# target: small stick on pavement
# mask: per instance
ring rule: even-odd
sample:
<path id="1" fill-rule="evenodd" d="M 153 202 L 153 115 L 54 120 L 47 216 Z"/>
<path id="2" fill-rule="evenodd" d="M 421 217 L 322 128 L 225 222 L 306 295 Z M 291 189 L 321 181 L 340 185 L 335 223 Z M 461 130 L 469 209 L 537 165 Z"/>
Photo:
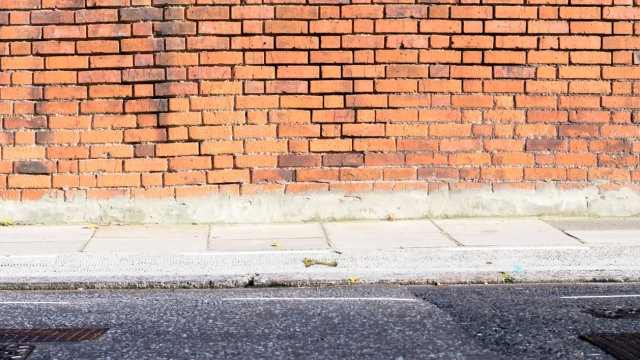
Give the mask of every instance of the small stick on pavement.
<path id="1" fill-rule="evenodd" d="M 304 262 L 306 267 L 308 267 L 312 265 L 317 265 L 315 264 L 337 267 L 337 262 L 326 262 L 308 259 L 309 258 L 304 258 L 303 261 Z"/>

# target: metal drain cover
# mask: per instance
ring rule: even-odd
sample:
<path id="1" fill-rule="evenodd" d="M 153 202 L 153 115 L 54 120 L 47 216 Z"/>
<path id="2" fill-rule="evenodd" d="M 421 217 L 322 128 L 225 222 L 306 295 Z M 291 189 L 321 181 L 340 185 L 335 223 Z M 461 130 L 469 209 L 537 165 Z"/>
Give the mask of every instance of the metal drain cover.
<path id="1" fill-rule="evenodd" d="M 579 337 L 581 339 L 587 341 L 603 350 L 618 360 L 636 360 L 640 359 L 640 333 L 599 333 L 595 334 L 586 334 Z"/>
<path id="2" fill-rule="evenodd" d="M 614 309 L 596 308 L 590 309 L 582 310 L 582 312 L 591 315 L 595 317 L 602 318 L 618 319 L 625 318 L 640 318 L 640 309 L 636 308 L 622 308 Z"/>
<path id="3" fill-rule="evenodd" d="M 35 346 L 31 345 L 13 344 L 8 345 L 0 345 L 0 360 L 24 360 L 28 358 L 35 348 Z"/>
<path id="4" fill-rule="evenodd" d="M 0 343 L 45 342 L 72 342 L 77 341 L 96 340 L 109 330 L 107 329 L 86 329 L 80 328 L 78 329 L 0 329 Z"/>

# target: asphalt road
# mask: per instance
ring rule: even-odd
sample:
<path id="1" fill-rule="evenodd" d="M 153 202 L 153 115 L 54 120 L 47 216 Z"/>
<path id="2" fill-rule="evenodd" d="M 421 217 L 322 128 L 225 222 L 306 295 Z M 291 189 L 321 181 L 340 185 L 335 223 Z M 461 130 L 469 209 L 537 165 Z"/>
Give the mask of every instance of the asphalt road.
<path id="1" fill-rule="evenodd" d="M 61 292 L 4 292 L 0 294 L 4 302 L 27 301 L 68 302 L 63 304 L 0 304 L 4 314 L 12 314 L 4 319 L 3 328 L 69 328 L 82 327 L 111 329 L 101 340 L 74 343 L 40 343 L 31 359 L 295 359 L 495 359 L 489 352 L 484 350 L 445 313 L 433 305 L 418 299 L 404 287 L 353 287 L 340 288 L 207 290 L 177 291 L 83 291 Z M 270 297 L 287 299 L 263 300 Z"/>
<path id="2" fill-rule="evenodd" d="M 29 360 L 44 359 L 471 359 L 613 359 L 597 348 L 577 338 L 580 334 L 592 332 L 640 332 L 640 319 L 601 319 L 582 313 L 583 309 L 593 307 L 640 307 L 640 297 L 588 298 L 564 299 L 565 296 L 640 295 L 640 284 L 608 284 L 604 285 L 534 285 L 414 287 L 390 286 L 350 286 L 346 287 L 210 290 L 66 291 L 0 292 L 0 308 L 4 314 L 2 328 L 110 328 L 99 340 L 70 343 L 32 343 L 38 347 Z"/>
<path id="3" fill-rule="evenodd" d="M 546 359 L 614 359 L 597 348 L 577 338 L 582 334 L 607 332 L 612 333 L 628 332 L 635 333 L 640 332 L 640 318 L 630 319 L 618 319 L 596 318 L 581 311 L 586 309 L 601 308 L 613 309 L 620 308 L 640 308 L 640 284 L 581 284 L 577 285 L 519 285 L 499 286 L 493 285 L 475 286 L 438 287 L 413 289 L 419 297 L 434 304 L 452 316 L 483 348 L 497 352 L 509 359 L 529 359 L 533 360 Z"/>

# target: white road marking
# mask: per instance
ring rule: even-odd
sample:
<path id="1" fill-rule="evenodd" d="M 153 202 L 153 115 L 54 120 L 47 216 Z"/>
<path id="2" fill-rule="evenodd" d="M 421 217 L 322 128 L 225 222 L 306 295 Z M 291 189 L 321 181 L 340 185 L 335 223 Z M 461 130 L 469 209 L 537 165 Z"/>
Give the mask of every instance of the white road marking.
<path id="1" fill-rule="evenodd" d="M 452 251 L 474 251 L 485 250 L 483 251 L 492 250 L 589 250 L 591 247 L 577 246 L 547 246 L 539 247 L 535 246 L 525 247 L 518 247 L 514 246 L 512 247 L 493 247 L 489 246 L 485 247 L 466 247 L 462 247 L 452 248 L 446 248 L 443 250 Z"/>
<path id="2" fill-rule="evenodd" d="M 7 258 L 55 258 L 59 256 L 57 255 L 10 255 L 6 256 L 3 257 Z"/>
<path id="3" fill-rule="evenodd" d="M 279 301 L 283 300 L 296 301 L 394 301 L 413 302 L 418 301 L 417 299 L 395 298 L 292 298 L 275 297 L 271 298 L 223 298 L 222 301 Z"/>
<path id="4" fill-rule="evenodd" d="M 640 294 L 635 294 L 633 295 L 603 295 L 583 296 L 571 296 L 559 297 L 562 299 L 579 299 L 586 298 L 584 299 L 593 298 L 623 298 L 640 297 Z"/>
<path id="5" fill-rule="evenodd" d="M 196 256 L 219 255 L 245 255 L 268 254 L 296 254 L 319 253 L 336 253 L 332 250 L 290 250 L 292 251 L 284 250 L 273 250 L 269 251 L 239 251 L 217 252 L 212 252 L 190 253 L 178 253 L 186 256 Z"/>
<path id="6" fill-rule="evenodd" d="M 0 302 L 0 305 L 5 304 L 68 304 L 71 302 Z"/>

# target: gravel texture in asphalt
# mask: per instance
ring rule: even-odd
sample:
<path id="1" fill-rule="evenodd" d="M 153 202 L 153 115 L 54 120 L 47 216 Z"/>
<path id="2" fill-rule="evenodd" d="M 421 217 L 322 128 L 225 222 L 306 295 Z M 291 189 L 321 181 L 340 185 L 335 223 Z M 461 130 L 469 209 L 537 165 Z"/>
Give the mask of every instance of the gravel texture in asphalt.
<path id="1" fill-rule="evenodd" d="M 36 350 L 29 360 L 56 359 L 90 360 L 99 359 L 444 359 L 496 360 L 584 359 L 607 360 L 614 359 L 598 348 L 577 338 L 582 334 L 602 332 L 640 332 L 640 319 L 616 319 L 596 318 L 581 311 L 590 308 L 640 308 L 640 284 L 590 284 L 526 285 L 423 286 L 353 286 L 306 288 L 259 288 L 208 290 L 134 290 L 0 291 L 0 308 L 4 313 L 2 328 L 110 328 L 99 340 L 70 343 L 34 343 Z M 609 296 L 585 298 L 564 298 L 572 296 Z"/>
<path id="2" fill-rule="evenodd" d="M 577 338 L 582 334 L 604 332 L 640 332 L 640 319 L 618 319 L 596 318 L 581 311 L 590 308 L 640 308 L 640 284 L 580 284 L 578 285 L 530 285 L 423 287 L 412 288 L 419 297 L 437 306 L 449 314 L 486 349 L 502 354 L 506 359 L 529 359 L 533 360 L 548 359 L 613 359 L 598 348 Z M 639 297 L 582 298 L 568 299 L 561 297 L 572 296 L 616 296 L 618 295 L 639 295 Z"/>
<path id="3" fill-rule="evenodd" d="M 0 307 L 6 315 L 2 328 L 110 328 L 109 332 L 99 340 L 73 343 L 36 343 L 37 349 L 29 360 L 50 359 L 340 359 L 500 359 L 497 355 L 485 350 L 444 312 L 433 305 L 418 299 L 403 286 L 350 286 L 338 287 L 290 289 L 176 290 L 66 291 L 0 292 Z M 5 302 L 45 302 L 65 302 L 50 304 L 10 304 Z M 289 298 L 276 300 L 252 299 L 268 297 Z"/>

